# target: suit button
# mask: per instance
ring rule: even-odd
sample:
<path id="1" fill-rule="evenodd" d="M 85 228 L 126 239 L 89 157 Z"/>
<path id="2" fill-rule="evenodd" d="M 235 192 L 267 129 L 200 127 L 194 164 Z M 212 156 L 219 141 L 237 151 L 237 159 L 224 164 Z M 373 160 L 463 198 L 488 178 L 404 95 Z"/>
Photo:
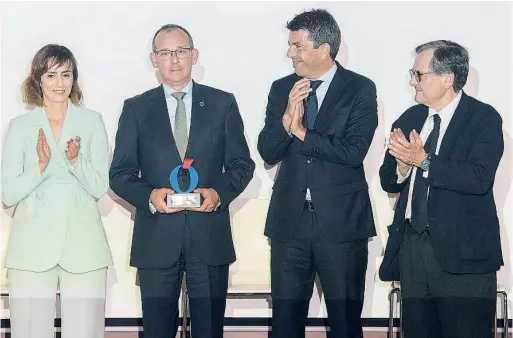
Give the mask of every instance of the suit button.
<path id="1" fill-rule="evenodd" d="M 307 163 L 310 164 L 311 162 L 310 158 L 309 160 L 308 158 Z"/>

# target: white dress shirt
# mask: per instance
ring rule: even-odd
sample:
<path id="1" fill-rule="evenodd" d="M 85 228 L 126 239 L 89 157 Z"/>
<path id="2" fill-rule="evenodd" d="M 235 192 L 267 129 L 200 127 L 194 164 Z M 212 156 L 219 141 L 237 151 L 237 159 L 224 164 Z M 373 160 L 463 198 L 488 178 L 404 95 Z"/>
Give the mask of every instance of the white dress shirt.
<path id="1" fill-rule="evenodd" d="M 187 129 L 187 135 L 189 135 L 191 121 L 192 101 L 192 89 L 193 83 L 191 79 L 183 89 L 179 91 L 173 89 L 164 83 L 163 82 L 163 86 L 167 108 L 170 122 L 173 134 L 175 130 L 175 119 L 176 111 L 178 103 L 176 98 L 171 93 L 178 92 L 182 92 L 186 93 L 183 99 L 186 111 Z M 152 213 L 156 213 L 156 208 L 152 203 L 150 198 L 149 204 L 149 208 Z"/>
<path id="2" fill-rule="evenodd" d="M 436 148 L 435 154 L 438 154 L 439 149 L 448 126 L 460 101 L 462 94 L 461 89 L 458 94 L 448 105 L 438 112 L 434 108 L 429 108 L 428 116 L 420 134 L 421 141 L 424 145 L 429 135 L 434 127 L 434 121 L 433 117 L 435 114 L 439 114 L 441 120 L 440 127 L 440 132 Z M 408 178 L 410 174 L 413 175 L 409 186 L 408 197 L 408 201 L 405 214 L 405 219 L 411 219 L 411 205 L 414 182 L 414 178 L 419 168 L 415 167 L 409 169 L 405 176 L 401 175 L 398 166 L 396 170 L 398 175 L 397 183 L 403 183 Z M 429 172 L 425 171 L 422 175 L 427 179 Z M 408 138 L 408 134 L 404 136 Z M 428 194 L 429 192 L 429 186 L 428 188 Z"/>
<path id="3" fill-rule="evenodd" d="M 310 79 L 313 80 L 322 80 L 322 82 L 316 90 L 316 94 L 318 103 L 318 110 L 320 110 L 320 108 L 328 90 L 337 70 L 337 67 L 335 63 L 334 63 L 332 67 L 325 73 L 320 77 L 317 79 Z M 307 200 L 311 200 L 311 197 L 309 188 L 307 188 L 306 199 Z"/>
<path id="4" fill-rule="evenodd" d="M 187 94 L 183 98 L 184 103 L 186 111 L 187 127 L 187 135 L 189 135 L 190 126 L 191 122 L 192 98 L 192 91 L 193 83 L 191 79 L 187 85 L 183 89 L 179 91 L 173 89 L 163 83 L 163 86 L 168 112 L 173 134 L 174 134 L 175 124 L 175 118 L 177 106 L 177 99 L 171 93 L 178 92 L 182 92 Z"/>
<path id="5" fill-rule="evenodd" d="M 163 87 L 171 126 L 173 134 L 175 130 L 175 119 L 176 111 L 178 103 L 177 99 L 171 95 L 175 92 L 182 92 L 187 94 L 183 98 L 184 103 L 186 111 L 187 127 L 187 135 L 189 135 L 190 127 L 191 123 L 192 101 L 192 91 L 193 83 L 191 79 L 183 89 L 179 91 L 175 90 L 163 83 Z M 149 203 L 149 208 L 152 213 L 156 213 L 156 209 L 152 203 L 151 204 L 151 197 Z M 219 207 L 221 203 L 220 198 L 217 204 L 214 209 L 215 210 Z"/>

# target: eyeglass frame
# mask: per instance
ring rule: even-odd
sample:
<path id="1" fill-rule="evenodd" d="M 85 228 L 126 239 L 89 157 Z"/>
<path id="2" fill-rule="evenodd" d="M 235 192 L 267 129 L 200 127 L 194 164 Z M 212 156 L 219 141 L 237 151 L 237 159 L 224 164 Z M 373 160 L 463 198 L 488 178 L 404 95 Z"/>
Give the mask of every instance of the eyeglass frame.
<path id="1" fill-rule="evenodd" d="M 158 50 L 153 52 L 156 58 L 162 61 L 164 61 L 172 58 L 174 53 L 178 59 L 183 59 L 189 56 L 190 52 L 192 52 L 194 48 L 192 47 L 181 47 L 174 50 L 164 49 Z M 170 54 L 169 58 L 163 58 L 163 59 L 159 57 L 159 53 L 165 51 L 166 51 L 170 53 Z M 179 51 L 186 51 L 184 50 L 188 51 L 188 54 L 182 57 L 181 58 L 178 54 Z"/>
<path id="2" fill-rule="evenodd" d="M 432 71 L 428 72 L 424 72 L 424 73 L 419 71 L 412 68 L 413 69 L 409 69 L 410 78 L 415 77 L 415 78 L 417 82 L 421 82 L 421 77 L 424 75 L 430 74 L 434 74 L 436 72 Z"/>

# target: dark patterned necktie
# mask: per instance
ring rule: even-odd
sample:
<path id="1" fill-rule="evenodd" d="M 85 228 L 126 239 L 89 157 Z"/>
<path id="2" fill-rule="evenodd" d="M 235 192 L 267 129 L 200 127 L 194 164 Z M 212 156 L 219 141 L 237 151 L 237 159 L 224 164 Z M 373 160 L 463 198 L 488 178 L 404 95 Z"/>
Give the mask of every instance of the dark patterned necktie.
<path id="1" fill-rule="evenodd" d="M 419 168 L 417 168 L 412 195 L 411 225 L 417 233 L 422 233 L 425 229 L 428 223 L 427 206 L 427 202 L 428 198 L 427 194 L 428 190 L 427 180 L 423 176 L 423 171 Z M 428 153 L 435 154 L 438 142 L 440 131 L 440 126 L 441 120 L 439 114 L 433 115 L 434 127 L 424 145 L 424 150 Z"/>
<path id="2" fill-rule="evenodd" d="M 309 129 L 313 129 L 318 112 L 318 102 L 316 94 L 316 91 L 322 82 L 322 80 L 310 80 L 310 87 L 313 89 L 305 99 L 305 103 L 306 127 Z"/>

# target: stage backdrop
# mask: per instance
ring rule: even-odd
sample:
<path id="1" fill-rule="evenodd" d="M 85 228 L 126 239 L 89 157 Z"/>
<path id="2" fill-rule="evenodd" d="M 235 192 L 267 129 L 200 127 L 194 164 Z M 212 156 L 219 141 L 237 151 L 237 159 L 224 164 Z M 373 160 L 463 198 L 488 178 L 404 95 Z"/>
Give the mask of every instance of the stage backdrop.
<path id="1" fill-rule="evenodd" d="M 511 294 L 513 245 L 512 170 L 513 97 L 512 4 L 485 2 L 237 2 L 129 2 L 73 2 L 1 3 L 1 141 L 11 119 L 25 112 L 20 95 L 20 87 L 29 70 L 31 59 L 38 49 L 49 43 L 64 44 L 73 51 L 79 63 L 80 81 L 88 108 L 101 112 L 113 147 L 119 117 L 124 100 L 159 85 L 159 78 L 148 57 L 154 32 L 166 23 L 181 24 L 189 30 L 200 53 L 193 75 L 195 81 L 235 93 L 245 125 L 245 132 L 256 167 L 254 178 L 244 192 L 231 206 L 238 261 L 231 268 L 231 286 L 249 289 L 265 288 L 269 281 L 269 248 L 263 229 L 273 181 L 277 168 L 266 166 L 257 151 L 257 137 L 263 125 L 267 95 L 272 81 L 292 72 L 291 61 L 286 57 L 288 32 L 284 26 L 294 15 L 311 8 L 326 8 L 336 17 L 342 31 L 343 40 L 337 60 L 345 67 L 368 77 L 376 83 L 379 106 L 379 125 L 365 163 L 378 235 L 370 241 L 369 261 L 363 317 L 387 317 L 387 294 L 391 285 L 379 281 L 377 274 L 387 236 L 386 227 L 392 220 L 394 200 L 380 189 L 378 173 L 391 124 L 406 109 L 414 103 L 407 70 L 413 66 L 415 46 L 434 39 L 451 39 L 467 47 L 471 56 L 471 70 L 466 90 L 468 94 L 494 106 L 504 118 L 505 152 L 495 185 L 498 214 L 501 222 L 505 265 L 499 274 L 499 283 Z M 140 291 L 135 284 L 135 270 L 128 265 L 133 225 L 133 209 L 110 192 L 98 202 L 115 263 L 109 270 L 106 317 L 141 317 Z M 266 300 L 229 300 L 226 316 L 243 317 L 259 317 L 271 314 Z M 1 215 L 1 253 L 4 257 L 13 208 L 3 208 Z M 322 317 L 326 315 L 321 288 L 317 287 L 311 302 L 310 317 Z M 1 317 L 9 317 L 8 302 L 4 298 Z M 2 283 L 7 283 L 3 270 Z"/>

